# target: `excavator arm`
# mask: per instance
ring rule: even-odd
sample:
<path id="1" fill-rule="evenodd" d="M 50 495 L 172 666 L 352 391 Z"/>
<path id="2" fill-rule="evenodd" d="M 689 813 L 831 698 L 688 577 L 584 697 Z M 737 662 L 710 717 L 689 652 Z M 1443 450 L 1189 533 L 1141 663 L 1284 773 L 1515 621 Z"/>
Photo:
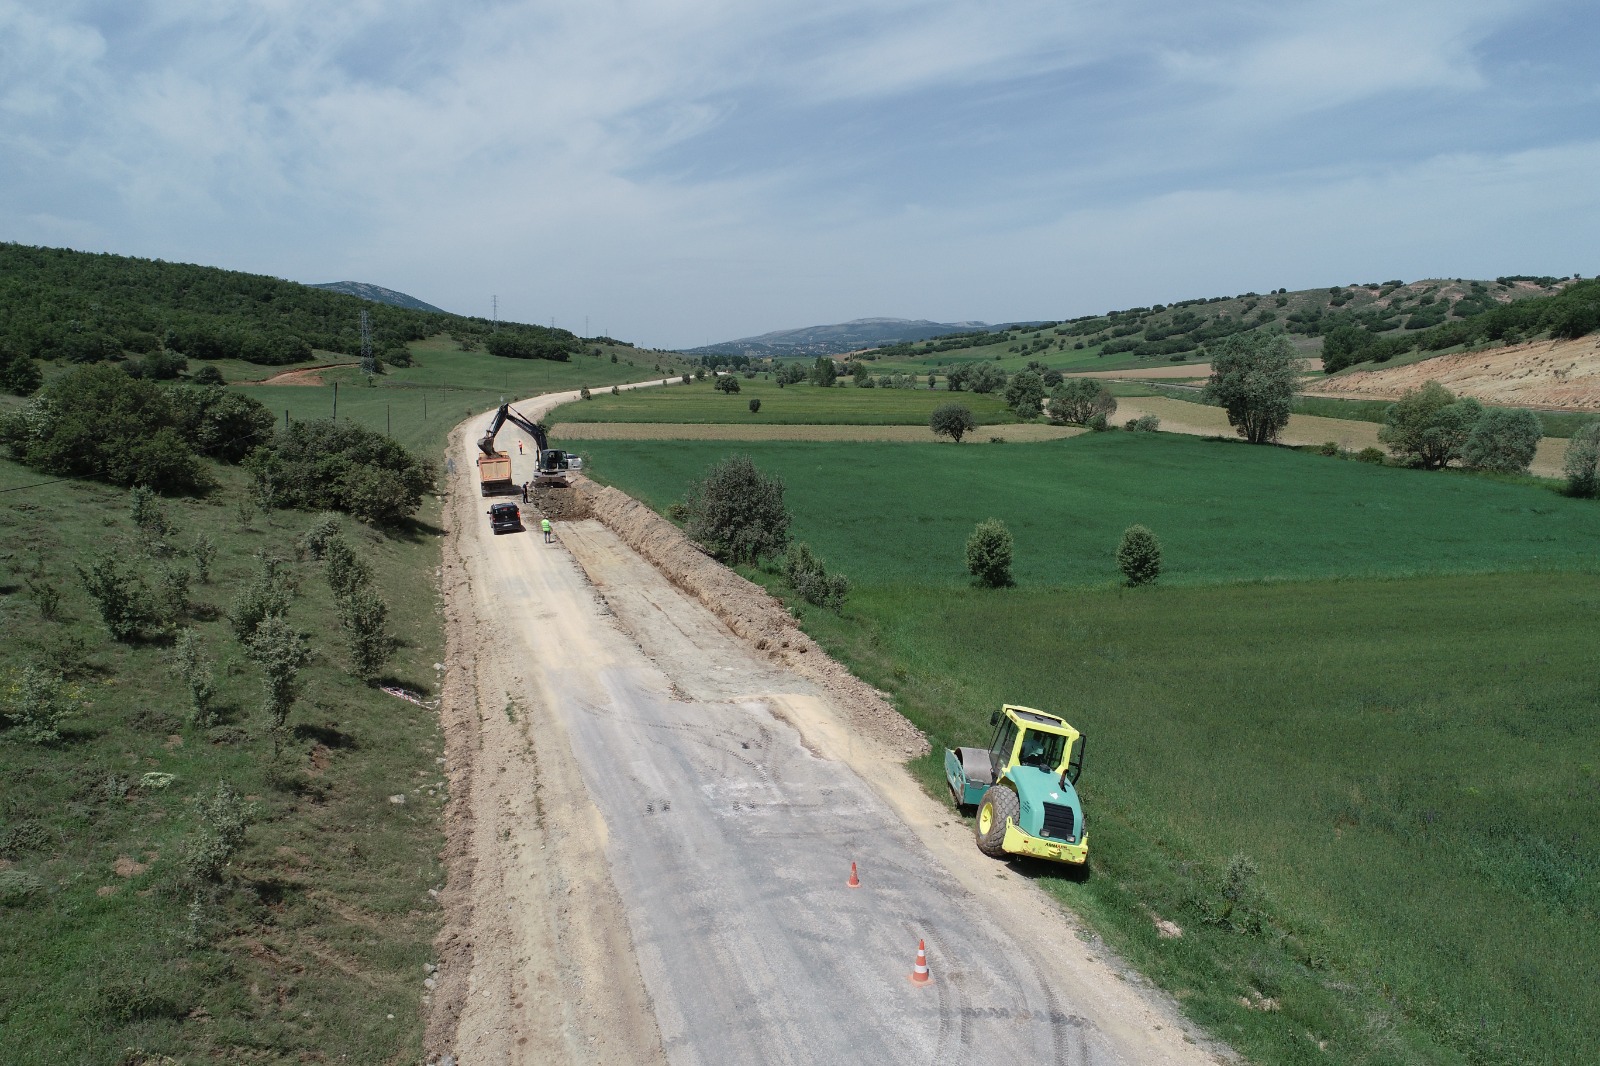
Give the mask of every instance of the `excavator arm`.
<path id="1" fill-rule="evenodd" d="M 497 434 L 507 421 L 528 433 L 533 439 L 538 450 L 541 454 L 548 448 L 548 438 L 542 425 L 531 421 L 516 411 L 507 403 L 503 403 L 497 411 L 486 433 L 478 442 L 478 446 L 484 455 L 493 457 L 498 454 L 494 445 Z"/>

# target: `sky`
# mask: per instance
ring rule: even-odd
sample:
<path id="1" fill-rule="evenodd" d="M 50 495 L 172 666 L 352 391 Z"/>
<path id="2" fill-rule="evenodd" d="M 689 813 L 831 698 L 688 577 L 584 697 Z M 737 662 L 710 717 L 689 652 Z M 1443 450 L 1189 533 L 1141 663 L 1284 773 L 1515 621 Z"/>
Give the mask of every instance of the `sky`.
<path id="1" fill-rule="evenodd" d="M 529 321 L 671 349 L 871 316 L 990 322 L 1060 318 L 1188 298 L 1388 280 L 1600 273 L 1600 9 L 1590 0 L 988 0 L 984 4 L 914 0 L 317 0 L 0 0 L 0 240 L 208 264 L 307 282 L 358 280 L 390 287 L 454 312 Z"/>

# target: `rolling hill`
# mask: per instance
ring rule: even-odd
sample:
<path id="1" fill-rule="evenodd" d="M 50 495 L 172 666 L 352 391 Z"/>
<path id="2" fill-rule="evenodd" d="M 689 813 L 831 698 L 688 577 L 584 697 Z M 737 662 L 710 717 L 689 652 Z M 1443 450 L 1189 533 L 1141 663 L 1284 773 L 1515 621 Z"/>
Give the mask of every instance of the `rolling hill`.
<path id="1" fill-rule="evenodd" d="M 836 355 L 858 350 L 996 328 L 982 322 L 945 323 L 895 318 L 865 318 L 837 324 L 812 326 L 773 332 L 687 350 L 684 354 L 696 356 L 736 355 L 767 357 Z"/>
<path id="2" fill-rule="evenodd" d="M 427 312 L 446 314 L 443 310 L 406 294 L 370 283 L 350 281 L 311 284 L 309 287 L 355 296 L 365 300 L 392 306 Z"/>

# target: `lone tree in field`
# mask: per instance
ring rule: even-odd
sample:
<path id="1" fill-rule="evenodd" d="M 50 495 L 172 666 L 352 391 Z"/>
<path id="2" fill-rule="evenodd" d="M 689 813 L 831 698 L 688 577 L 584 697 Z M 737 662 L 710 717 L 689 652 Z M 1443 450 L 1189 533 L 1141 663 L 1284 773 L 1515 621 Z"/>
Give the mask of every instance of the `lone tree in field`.
<path id="1" fill-rule="evenodd" d="M 1385 425 L 1379 429 L 1379 440 L 1388 446 L 1396 456 L 1426 470 L 1441 469 L 1462 456 L 1463 449 L 1484 412 L 1480 403 L 1472 398 L 1460 399 L 1436 381 L 1429 381 L 1419 389 L 1409 391 L 1387 409 Z"/>
<path id="2" fill-rule="evenodd" d="M 929 427 L 936 435 L 950 437 L 959 444 L 963 436 L 977 427 L 971 412 L 964 404 L 948 403 L 935 408 L 929 417 Z"/>
<path id="3" fill-rule="evenodd" d="M 1014 583 L 1010 572 L 1013 550 L 1013 538 L 1000 520 L 991 518 L 979 523 L 967 540 L 965 552 L 968 570 L 985 587 L 1005 587 Z"/>
<path id="4" fill-rule="evenodd" d="M 1062 381 L 1050 394 L 1049 415 L 1052 422 L 1086 425 L 1098 415 L 1108 418 L 1116 412 L 1117 402 L 1103 384 L 1096 380 L 1085 378 L 1075 378 Z"/>
<path id="5" fill-rule="evenodd" d="M 1577 431 L 1570 440 L 1564 457 L 1563 471 L 1567 481 L 1567 493 L 1572 496 L 1587 498 L 1600 495 L 1600 422 L 1591 422 Z"/>
<path id="6" fill-rule="evenodd" d="M 1265 444 L 1275 440 L 1288 421 L 1297 385 L 1297 377 L 1293 349 L 1285 335 L 1252 332 L 1233 335 L 1208 348 L 1212 371 L 1204 392 L 1205 398 L 1225 409 L 1230 425 L 1251 444 Z"/>
<path id="7" fill-rule="evenodd" d="M 1142 525 L 1135 524 L 1125 531 L 1117 552 L 1117 561 L 1130 586 L 1153 583 L 1159 575 L 1161 568 L 1161 550 L 1159 542 L 1154 533 Z"/>
<path id="8" fill-rule="evenodd" d="M 741 386 L 737 378 L 731 374 L 726 374 L 718 377 L 715 386 L 717 390 L 729 394 L 734 394 L 741 391 Z"/>
<path id="9" fill-rule="evenodd" d="M 733 563 L 757 563 L 761 557 L 774 557 L 782 553 L 788 544 L 790 516 L 784 505 L 784 484 L 779 478 L 765 476 L 747 455 L 735 455 L 714 465 L 703 480 L 691 484 L 685 495 L 686 533 L 711 551 L 717 558 Z"/>
<path id="10" fill-rule="evenodd" d="M 1470 467 L 1502 473 L 1525 473 L 1530 466 L 1543 433 L 1542 423 L 1534 412 L 1524 409 L 1488 409 L 1481 414 L 1462 448 L 1462 461 Z"/>

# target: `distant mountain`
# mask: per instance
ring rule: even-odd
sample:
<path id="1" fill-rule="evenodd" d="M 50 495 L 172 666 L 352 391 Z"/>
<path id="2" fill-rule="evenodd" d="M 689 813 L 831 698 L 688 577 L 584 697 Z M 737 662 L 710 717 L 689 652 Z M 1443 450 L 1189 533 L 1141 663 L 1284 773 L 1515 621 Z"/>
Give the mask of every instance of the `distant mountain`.
<path id="1" fill-rule="evenodd" d="M 314 284 L 309 287 L 351 295 L 370 301 L 408 309 L 437 313 L 445 313 L 441 309 L 403 293 L 373 284 L 350 281 Z"/>
<path id="2" fill-rule="evenodd" d="M 688 355 L 742 355 L 765 357 L 834 355 L 887 344 L 908 342 L 992 328 L 984 322 L 939 323 L 927 320 L 910 320 L 894 318 L 864 318 L 843 323 L 777 331 L 757 336 L 709 345 L 687 350 Z"/>

